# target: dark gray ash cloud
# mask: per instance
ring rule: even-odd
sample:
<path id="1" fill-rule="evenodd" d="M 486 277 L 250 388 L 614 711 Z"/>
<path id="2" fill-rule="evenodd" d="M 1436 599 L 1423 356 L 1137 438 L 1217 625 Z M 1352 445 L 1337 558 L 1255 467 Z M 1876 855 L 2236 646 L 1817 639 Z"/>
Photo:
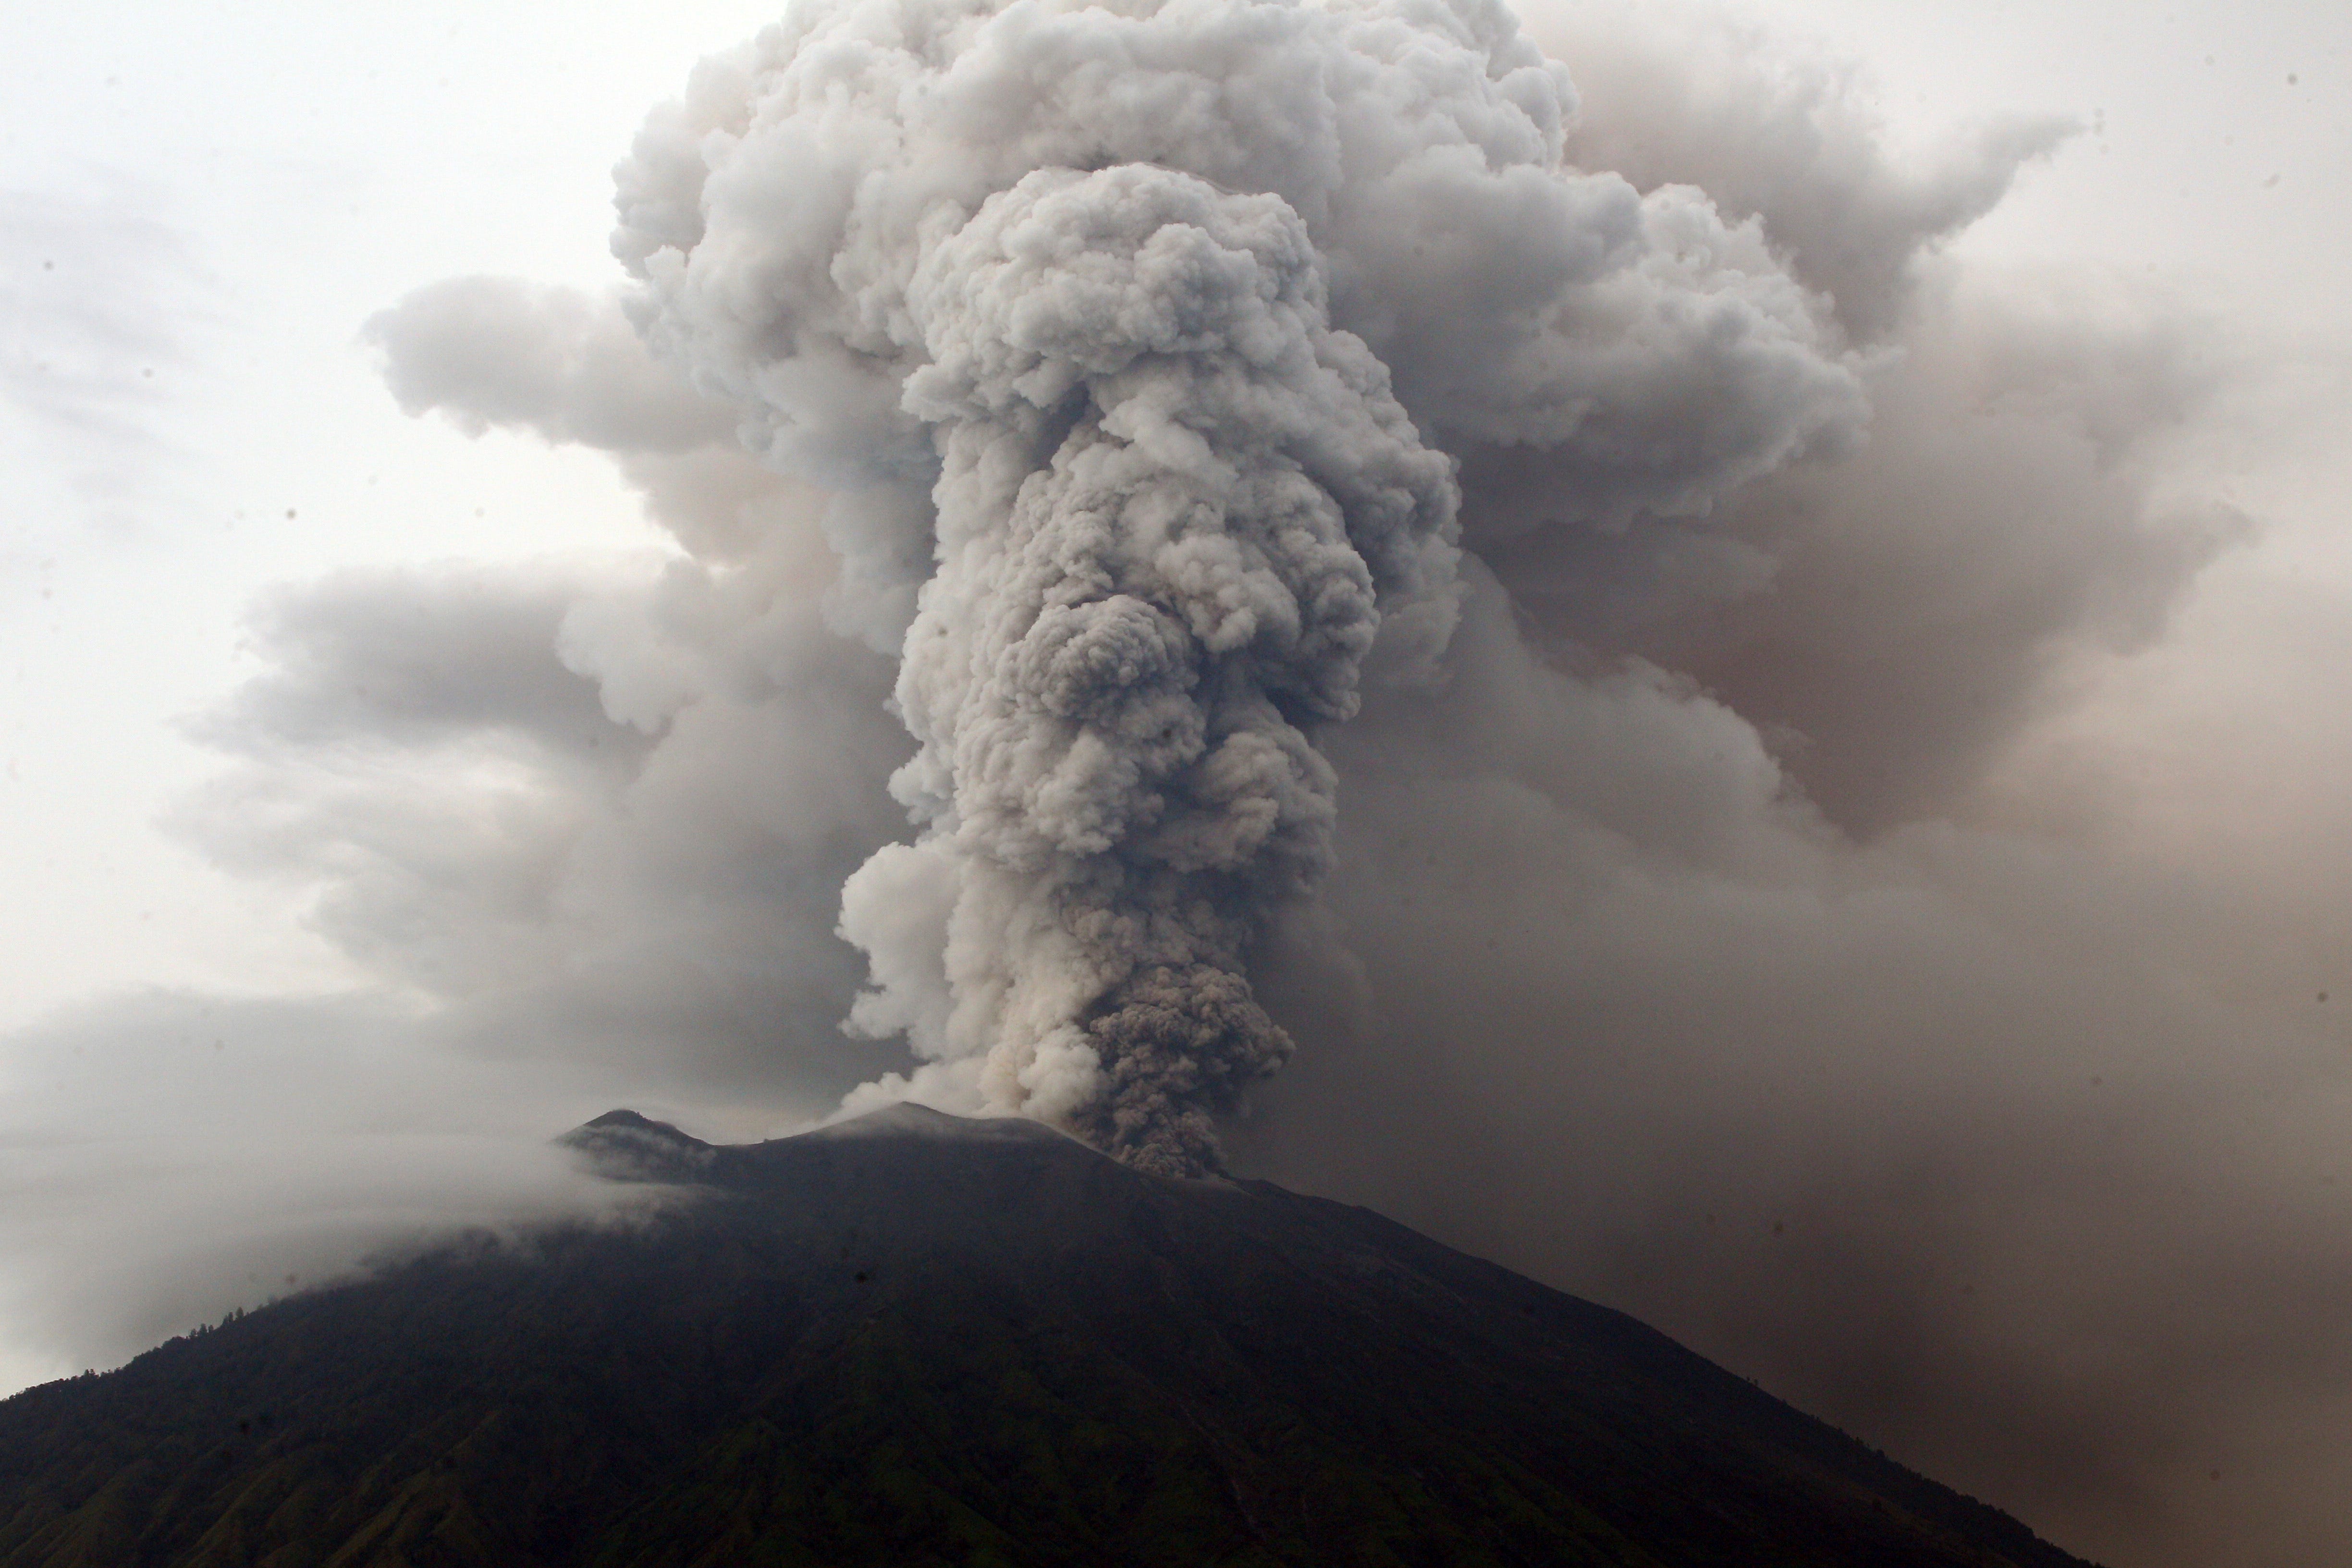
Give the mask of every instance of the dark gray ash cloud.
<path id="1" fill-rule="evenodd" d="M 897 702 L 919 747 L 893 786 L 921 831 L 877 857 L 845 889 L 842 931 L 868 953 L 874 982 L 853 1022 L 908 1037 L 926 1064 L 904 1090 L 963 1109 L 1028 1111 L 1080 1129 L 1153 1169 L 1213 1168 L 1214 1116 L 1290 1051 L 1251 995 L 1245 953 L 1287 901 L 1309 894 L 1328 857 L 1333 782 L 1315 740 L 1356 708 L 1360 669 L 1425 679 L 1454 615 L 1454 467 L 1434 445 L 1528 454 L 1556 475 L 1580 526 L 1703 513 L 1738 483 L 1853 438 L 1864 397 L 1820 300 L 1791 277 L 1756 221 L 1728 221 L 1692 185 L 1647 190 L 1563 158 L 1575 90 L 1503 10 L 1213 3 L 1146 10 L 805 9 L 697 73 L 683 101 L 656 111 L 621 170 L 616 252 L 639 281 L 628 306 L 661 355 L 740 414 L 746 442 L 782 473 L 852 492 L 827 531 L 866 594 L 861 627 L 880 647 L 903 638 Z M 380 322 L 397 387 L 431 385 L 445 294 Z M 489 381 L 460 420 L 497 416 Z M 887 584 L 919 575 L 911 617 Z"/>

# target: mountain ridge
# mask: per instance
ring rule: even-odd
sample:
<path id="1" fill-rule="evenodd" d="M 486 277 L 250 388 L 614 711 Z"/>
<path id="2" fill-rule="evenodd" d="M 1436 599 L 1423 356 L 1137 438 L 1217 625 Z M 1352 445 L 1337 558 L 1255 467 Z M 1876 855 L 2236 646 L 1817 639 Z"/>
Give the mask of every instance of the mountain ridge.
<path id="1" fill-rule="evenodd" d="M 0 1568 L 477 1564 L 702 1568 L 734 1563 L 1560 1563 L 1672 1568 L 1705 1563 L 2080 1566 L 2010 1519 L 1908 1471 L 1628 1318 L 1444 1247 L 1372 1213 L 1256 1182 L 1185 1182 L 1139 1173 L 1048 1129 L 900 1110 L 759 1145 L 711 1145 L 631 1111 L 596 1118 L 562 1140 L 606 1174 L 699 1189 L 633 1231 L 570 1230 L 442 1250 L 362 1280 L 286 1300 L 108 1373 L 0 1401 Z"/>

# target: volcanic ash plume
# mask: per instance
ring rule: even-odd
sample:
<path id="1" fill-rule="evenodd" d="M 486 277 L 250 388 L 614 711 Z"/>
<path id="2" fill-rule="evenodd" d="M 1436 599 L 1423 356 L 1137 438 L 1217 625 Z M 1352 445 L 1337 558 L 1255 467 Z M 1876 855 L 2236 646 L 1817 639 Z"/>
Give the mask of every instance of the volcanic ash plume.
<path id="1" fill-rule="evenodd" d="M 931 363 L 908 380 L 905 403 L 940 428 L 940 564 L 905 644 L 898 700 L 921 750 L 894 785 L 928 832 L 919 845 L 879 854 L 845 890 L 845 929 L 878 955 L 909 898 L 945 907 L 952 1006 L 937 1025 L 910 1015 L 890 993 L 869 994 L 857 1017 L 866 1027 L 918 1027 L 927 1047 L 982 1066 L 982 1092 L 1074 1123 L 1148 1166 L 1189 1169 L 1212 1149 L 1206 1110 L 1279 1063 L 1288 1045 L 1253 1000 L 1240 966 L 1258 911 L 1314 877 L 1328 856 L 1335 781 L 1300 726 L 1349 716 L 1383 602 L 1436 618 L 1449 614 L 1454 499 L 1448 461 L 1422 447 L 1370 353 L 1328 326 L 1313 249 L 1298 219 L 1277 197 L 1229 195 L 1186 174 L 1128 164 L 1092 174 L 1042 170 L 996 197 L 923 259 L 908 296 Z"/>
<path id="2" fill-rule="evenodd" d="M 1360 677 L 1433 678 L 1455 619 L 1456 454 L 1494 447 L 1542 452 L 1568 481 L 1559 510 L 1597 523 L 1705 511 L 1720 491 L 1857 424 L 1863 399 L 1815 301 L 1773 261 L 1754 225 L 1727 225 L 1699 193 L 1576 172 L 1561 160 L 1570 88 L 1496 6 L 1186 4 L 1109 7 L 906 3 L 798 7 L 752 45 L 701 67 L 684 102 L 657 112 L 622 169 L 617 251 L 643 282 L 634 309 L 648 341 L 737 410 L 760 457 L 833 491 L 826 529 L 843 564 L 835 623 L 901 655 L 896 701 L 919 751 L 893 782 L 920 836 L 877 853 L 844 889 L 842 929 L 872 966 L 852 1028 L 907 1036 L 926 1065 L 878 1091 L 1028 1113 L 1071 1127 L 1139 1165 L 1181 1173 L 1214 1165 L 1212 1116 L 1290 1048 L 1252 995 L 1244 958 L 1268 913 L 1311 887 L 1330 855 L 1335 781 L 1310 732 L 1354 712 Z"/>

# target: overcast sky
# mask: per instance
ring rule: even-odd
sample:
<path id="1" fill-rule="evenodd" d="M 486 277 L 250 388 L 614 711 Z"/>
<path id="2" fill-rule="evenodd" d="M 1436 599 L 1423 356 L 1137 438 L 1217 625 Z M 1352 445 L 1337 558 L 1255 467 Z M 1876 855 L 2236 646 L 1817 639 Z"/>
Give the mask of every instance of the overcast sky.
<path id="1" fill-rule="evenodd" d="M 511 1144 L 626 1099 L 717 1138 L 784 1131 L 900 1058 L 824 1037 L 784 1089 L 760 1076 L 769 1022 L 701 1020 L 716 1045 L 667 1078 L 646 1068 L 661 1026 L 569 1051 L 551 986 L 450 981 L 482 948 L 453 927 L 444 953 L 404 923 L 457 902 L 398 893 L 299 837 L 353 755 L 422 725 L 518 637 L 547 645 L 491 701 L 509 731 L 611 724 L 610 752 L 645 742 L 619 688 L 567 606 L 686 554 L 593 437 L 555 443 L 440 396 L 441 417 L 404 414 L 364 325 L 426 284 L 477 274 L 607 290 L 614 163 L 695 61 L 766 23 L 761 5 L 0 6 L 0 1125 L 42 1218 L 0 1232 L 0 1387 L 79 1369 L 426 1225 L 596 1202 Z M 1292 936 L 1270 971 L 1303 1052 L 1236 1146 L 1275 1176 L 1378 1204 L 1457 1243 L 1628 1305 L 1878 1441 L 2119 1564 L 2290 1563 L 2347 1542 L 2324 1492 L 2351 1477 L 2352 1339 L 2313 1330 L 2342 1304 L 2344 1040 L 2283 1009 L 2352 982 L 2352 839 L 2341 819 L 2352 540 L 2345 531 L 2352 173 L 2352 13 L 2323 5 L 1759 2 L 1711 37 L 1829 80 L 1896 168 L 2000 117 L 2068 116 L 2080 127 L 1944 250 L 1950 270 L 2018 311 L 2002 363 L 2065 362 L 2020 397 L 2091 382 L 2136 450 L 2127 500 L 2088 489 L 2064 504 L 2208 519 L 2133 561 L 2161 587 L 2114 614 L 2137 629 L 2030 651 L 2010 705 L 1956 718 L 1902 756 L 1840 737 L 1890 728 L 1866 689 L 1758 672 L 1795 633 L 1634 615 L 1613 647 L 1722 694 L 1726 721 L 1702 748 L 1783 768 L 1839 836 L 1818 870 L 1726 873 L 1725 888 L 1927 887 L 1967 906 L 1969 967 L 1944 910 L 1890 892 L 1890 921 L 1937 926 L 1877 1040 L 1905 1050 L 1904 1008 L 1935 998 L 1919 1040 L 2015 1026 L 2148 1042 L 2148 1122 L 2164 1135 L 2085 1223 L 2118 1239 L 2113 1265 L 2019 1264 L 2043 1305 L 1964 1333 L 1919 1308 L 1916 1354 L 2084 1383 L 2079 1402 L 1967 1408 L 1934 1376 L 1907 1391 L 1818 1352 L 1842 1288 L 1892 1303 L 1923 1258 L 2082 1251 L 2006 1219 L 1871 1261 L 1869 1161 L 1820 1210 L 1837 1240 L 1775 1329 L 1698 1300 L 1707 1271 L 1651 1258 L 1670 1225 L 1717 1219 L 1686 1141 L 1645 1164 L 1638 1200 L 1563 1199 L 1583 1166 L 1549 1151 L 1575 1122 L 1495 1110 L 1512 1094 L 1469 1073 L 1438 1091 L 1472 1106 L 1427 1137 L 1498 1141 L 1457 1183 L 1430 1176 L 1442 1152 L 1373 1158 L 1329 1131 L 1389 1068 L 1376 1046 L 1330 1047 L 1353 1088 L 1318 1090 L 1317 1037 L 1390 1039 L 1403 1024 L 1360 1025 L 1315 933 Z M 1727 893 L 1611 927 L 1610 963 L 1658 974 L 1610 1003 L 1741 1018 L 1765 1036 L 1861 1037 L 1799 993 L 1709 978 L 1738 965 L 1678 940 L 1779 952 Z M 2057 951 L 2168 952 L 2230 928 L 2262 935 L 2215 958 L 2177 1007 L 2020 975 Z M 2094 1052 L 2047 1079 L 1990 1067 L 1956 1097 L 2034 1143 L 2018 1172 L 2081 1138 L 2071 1096 L 2117 1071 Z M 1393 837 L 1344 847 L 1330 916 L 1376 977 L 1383 945 L 1470 939 L 1380 922 L 1413 896 Z M 1415 779 L 1383 770 L 1416 721 L 1376 710 L 1339 765 L 1362 825 L 1419 822 Z M 887 771 L 879 674 L 844 653 L 798 721 Z M 2181 1208 L 2179 1268 L 2216 1315 L 2242 1310 L 2233 1279 L 2310 1307 L 2238 1331 L 2157 1311 L 2164 1202 Z M 306 1125 L 165 1225 L 141 1173 L 262 1138 L 262 1123 Z M 791 874 L 812 882 L 812 942 L 830 932 L 832 890 L 896 808 L 844 804 Z M 329 689 L 428 612 L 457 664 L 404 696 Z M 1852 1072 L 1852 1121 L 1787 1120 L 1817 1150 L 1920 1094 L 1830 1049 L 1803 1071 Z M 2021 516 L 2057 491 L 1948 458 L 1935 479 L 1886 479 L 1881 511 L 2014 479 Z M 1591 808 L 1649 874 L 1700 858 L 1660 816 Z M 1549 592 L 1603 622 L 1614 612 L 1496 539 L 1497 570 L 1537 622 Z M 2160 1360 L 2206 1347 L 2230 1374 L 2173 1411 L 2144 1392 Z M 2201 1443 L 2084 1451 L 2100 1422 L 2177 1418 Z M 2130 887 L 2134 913 L 2066 913 L 2063 867 L 2096 864 L 2077 888 Z M 1571 41 L 1619 25 L 1569 5 L 1528 14 L 1538 37 Z M 487 791 L 545 760 L 490 746 L 457 758 Z M 217 1217 L 292 1182 L 302 1211 L 244 1227 Z M 2011 1217 L 2038 1203 L 2023 1177 L 1956 1185 Z M 1979 353 L 1962 327 L 1905 340 L 1913 363 Z M 1801 1205 L 1812 1166 L 1790 1154 L 1752 1188 Z M 1535 851 L 1529 839 L 1445 843 L 1449 864 Z M 1460 923 L 1528 931 L 1523 915 L 1462 895 Z M 2084 1324 L 2105 1314 L 2116 1365 L 2083 1372 Z M 1642 718 L 1594 719 L 1595 746 L 1648 744 Z M 1756 826 L 1741 866 L 1815 852 Z M 2232 1485 L 2290 1440 L 2302 1457 L 2264 1488 Z M 843 958 L 829 950 L 790 984 L 830 997 Z M 1634 68 L 1598 63 L 1593 127 Z M 1894 587 L 1891 637 L 1934 636 Z M 562 685 L 565 669 L 604 677 L 604 712 Z M 1520 973 L 1574 969 L 1535 933 Z M 1496 690 L 1537 686 L 1496 643 Z M 78 1342 L 91 1300 L 139 1296 Z M 640 827 L 664 807 L 641 791 L 614 811 Z M 1868 973 L 1870 943 L 1847 932 L 1838 963 Z"/>

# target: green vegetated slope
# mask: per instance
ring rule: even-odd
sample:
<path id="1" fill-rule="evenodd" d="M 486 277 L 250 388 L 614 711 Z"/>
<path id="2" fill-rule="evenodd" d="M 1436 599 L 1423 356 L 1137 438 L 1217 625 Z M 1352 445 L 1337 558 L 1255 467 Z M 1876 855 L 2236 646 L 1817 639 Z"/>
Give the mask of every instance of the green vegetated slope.
<path id="1" fill-rule="evenodd" d="M 146 1354 L 117 1373 L 47 1385 L 0 1403 L 0 1568 L 586 1568 L 915 1565 L 1584 1565 L 1753 1568 L 2056 1568 L 2075 1563 L 2009 1519 L 1914 1475 L 1624 1318 L 1446 1249 L 1370 1214 L 1262 1185 L 1172 1182 L 1139 1175 L 1040 1128 L 969 1123 L 904 1109 L 845 1130 L 720 1151 L 620 1112 L 574 1135 L 611 1168 L 702 1184 L 706 1195 L 634 1232 L 571 1231 L 417 1259 L 365 1281 L 291 1299 Z"/>

